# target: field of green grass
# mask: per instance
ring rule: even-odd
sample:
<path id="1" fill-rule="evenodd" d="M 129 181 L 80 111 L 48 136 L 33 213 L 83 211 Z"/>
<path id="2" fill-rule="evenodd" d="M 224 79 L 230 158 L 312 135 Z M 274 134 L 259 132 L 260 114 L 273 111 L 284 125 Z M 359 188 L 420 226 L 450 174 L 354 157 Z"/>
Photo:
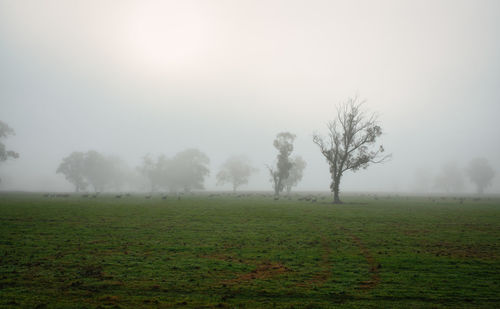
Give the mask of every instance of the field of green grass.
<path id="1" fill-rule="evenodd" d="M 40 194 L 2 193 L 0 199 L 0 307 L 53 308 L 163 308 L 178 307 L 215 308 L 219 307 L 262 308 L 393 308 L 491 308 L 500 307 L 500 199 L 466 200 L 462 203 L 453 198 L 395 197 L 375 198 L 366 196 L 345 197 L 346 204 L 334 205 L 319 197 L 315 203 L 296 198 L 275 200 L 271 196 L 251 195 L 242 197 L 201 195 L 162 199 L 158 197 L 147 199 L 138 194 L 128 197 L 100 196 L 96 198 L 84 198 L 77 194 L 67 197 L 44 197 Z"/>

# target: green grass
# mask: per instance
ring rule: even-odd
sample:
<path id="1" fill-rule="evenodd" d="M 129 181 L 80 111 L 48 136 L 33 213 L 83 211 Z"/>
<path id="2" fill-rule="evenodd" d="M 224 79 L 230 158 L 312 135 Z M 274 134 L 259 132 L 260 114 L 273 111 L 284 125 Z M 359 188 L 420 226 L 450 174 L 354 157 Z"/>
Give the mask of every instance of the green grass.
<path id="1" fill-rule="evenodd" d="M 68 198 L 46 198 L 39 194 L 4 193 L 0 195 L 0 307 L 55 308 L 224 307 L 345 308 L 386 308 L 397 307 L 420 308 L 491 308 L 500 306 L 500 199 L 467 200 L 462 204 L 450 198 L 435 201 L 425 198 L 373 198 L 358 196 L 347 197 L 344 205 L 333 205 L 320 198 L 317 203 L 283 199 L 276 201 L 269 197 L 251 196 L 240 198 L 225 196 L 197 196 L 163 200 L 159 198 L 101 196 L 95 199 L 72 196 Z"/>

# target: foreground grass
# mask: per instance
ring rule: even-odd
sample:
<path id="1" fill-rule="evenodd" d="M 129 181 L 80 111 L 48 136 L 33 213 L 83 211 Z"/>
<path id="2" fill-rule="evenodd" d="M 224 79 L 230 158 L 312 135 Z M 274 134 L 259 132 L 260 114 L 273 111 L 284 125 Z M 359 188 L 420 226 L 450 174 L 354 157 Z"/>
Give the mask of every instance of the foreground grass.
<path id="1" fill-rule="evenodd" d="M 99 308 L 140 307 L 281 307 L 309 308 L 347 307 L 411 307 L 491 308 L 500 306 L 500 200 L 486 199 L 461 203 L 451 198 L 434 201 L 423 198 L 390 198 L 376 200 L 365 197 L 351 197 L 344 205 L 331 205 L 320 199 L 315 204 L 295 199 L 275 201 L 270 197 L 248 196 L 241 198 L 222 196 L 196 196 L 163 200 L 157 197 L 149 199 L 139 196 L 117 199 L 111 196 L 88 199 L 77 196 L 66 198 L 45 198 L 38 194 L 4 194 L 0 194 L 0 307 Z"/>

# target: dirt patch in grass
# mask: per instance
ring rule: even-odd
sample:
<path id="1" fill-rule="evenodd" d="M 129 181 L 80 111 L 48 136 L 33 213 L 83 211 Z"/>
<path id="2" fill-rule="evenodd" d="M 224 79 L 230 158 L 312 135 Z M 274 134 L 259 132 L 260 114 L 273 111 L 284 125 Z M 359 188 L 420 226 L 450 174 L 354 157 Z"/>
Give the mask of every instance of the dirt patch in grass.
<path id="1" fill-rule="evenodd" d="M 476 244 L 457 244 L 446 242 L 437 242 L 439 243 L 428 244 L 428 243 L 423 246 L 427 252 L 432 254 L 436 256 L 441 256 L 455 258 L 461 258 L 484 259 L 492 259 L 494 260 L 499 258 L 499 250 L 495 245 L 491 244 L 486 244 L 482 245 Z"/>
<path id="2" fill-rule="evenodd" d="M 222 283 L 229 284 L 236 284 L 246 282 L 257 279 L 266 279 L 280 275 L 289 271 L 289 269 L 283 265 L 279 263 L 271 262 L 264 262 L 260 264 L 254 269 L 250 272 L 242 274 L 235 278 L 234 279 L 226 280 Z"/>
<path id="3" fill-rule="evenodd" d="M 312 286 L 321 286 L 330 278 L 332 274 L 331 270 L 331 266 L 329 262 L 329 258 L 331 253 L 331 248 L 326 238 L 322 237 L 321 243 L 322 247 L 322 253 L 320 265 L 322 270 L 314 275 L 312 278 L 302 283 L 297 284 L 297 286 L 305 287 Z"/>
<path id="4" fill-rule="evenodd" d="M 369 266 L 370 278 L 371 279 L 360 282 L 358 289 L 367 290 L 375 288 L 380 282 L 380 278 L 379 269 L 381 266 L 375 259 L 368 248 L 364 245 L 360 238 L 355 235 L 348 230 L 344 228 L 342 230 L 346 231 L 351 238 L 354 244 L 358 247 L 365 259 Z"/>
<path id="5" fill-rule="evenodd" d="M 243 260 L 235 257 L 216 253 L 217 254 L 206 255 L 202 257 L 212 259 L 228 262 L 235 262 L 248 265 L 254 265 L 257 267 L 255 269 L 249 272 L 237 275 L 237 278 L 222 281 L 223 284 L 236 284 L 246 282 L 257 279 L 265 279 L 274 277 L 289 271 L 287 267 L 282 264 L 276 262 L 264 261 L 265 262 Z"/>

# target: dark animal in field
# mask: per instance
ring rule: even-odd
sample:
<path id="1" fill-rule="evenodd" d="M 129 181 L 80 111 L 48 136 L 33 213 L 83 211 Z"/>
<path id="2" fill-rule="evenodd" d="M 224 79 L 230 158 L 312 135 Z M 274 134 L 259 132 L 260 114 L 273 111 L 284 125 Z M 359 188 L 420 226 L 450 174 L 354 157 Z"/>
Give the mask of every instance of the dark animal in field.
<path id="1" fill-rule="evenodd" d="M 274 197 L 275 202 L 277 200 L 279 200 L 279 197 Z"/>
<path id="2" fill-rule="evenodd" d="M 122 198 L 122 195 L 116 195 L 115 198 Z"/>
<path id="3" fill-rule="evenodd" d="M 161 199 L 166 200 L 167 199 L 167 195 L 165 195 L 161 197 L 163 198 Z"/>

